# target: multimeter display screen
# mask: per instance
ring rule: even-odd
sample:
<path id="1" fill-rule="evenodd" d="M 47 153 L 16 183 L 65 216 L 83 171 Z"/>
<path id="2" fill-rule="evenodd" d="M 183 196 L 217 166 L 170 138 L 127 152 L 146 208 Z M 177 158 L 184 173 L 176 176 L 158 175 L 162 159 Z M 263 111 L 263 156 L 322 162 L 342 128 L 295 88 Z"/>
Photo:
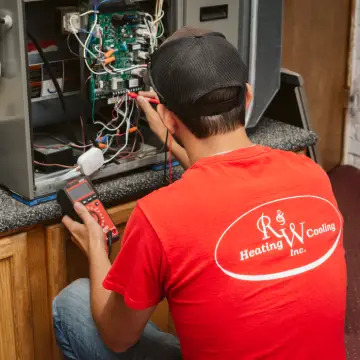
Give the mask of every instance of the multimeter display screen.
<path id="1" fill-rule="evenodd" d="M 86 195 L 93 193 L 93 192 L 92 188 L 88 185 L 89 184 L 85 182 L 71 190 L 68 190 L 68 194 L 73 201 L 76 201 Z"/>

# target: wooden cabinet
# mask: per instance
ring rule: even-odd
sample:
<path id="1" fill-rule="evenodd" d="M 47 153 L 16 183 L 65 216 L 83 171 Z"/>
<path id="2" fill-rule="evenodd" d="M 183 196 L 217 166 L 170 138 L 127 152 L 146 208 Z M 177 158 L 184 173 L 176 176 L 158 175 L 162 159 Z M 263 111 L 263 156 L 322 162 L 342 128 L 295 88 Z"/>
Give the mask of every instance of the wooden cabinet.
<path id="1" fill-rule="evenodd" d="M 30 281 L 28 263 L 28 253 L 27 234 L 23 233 L 15 236 L 0 239 L 0 342 L 0 359 L 26 359 L 30 360 L 34 359 L 34 333 L 31 318 L 32 309 L 30 291 Z"/>
<path id="2" fill-rule="evenodd" d="M 59 292 L 74 280 L 84 277 L 88 277 L 88 264 L 85 255 L 73 244 L 67 231 L 61 223 L 48 226 L 38 226 L 19 234 L 4 237 L 0 237 L 0 360 L 63 360 L 57 347 L 53 333 L 52 325 L 51 310 L 52 301 Z M 127 221 L 136 203 L 130 203 L 112 208 L 108 211 L 122 236 Z M 169 316 L 168 305 L 165 300 L 158 307 L 152 319 L 163 331 L 169 331 Z M 120 248 L 121 240 L 113 246 L 112 260 L 114 260 Z"/>

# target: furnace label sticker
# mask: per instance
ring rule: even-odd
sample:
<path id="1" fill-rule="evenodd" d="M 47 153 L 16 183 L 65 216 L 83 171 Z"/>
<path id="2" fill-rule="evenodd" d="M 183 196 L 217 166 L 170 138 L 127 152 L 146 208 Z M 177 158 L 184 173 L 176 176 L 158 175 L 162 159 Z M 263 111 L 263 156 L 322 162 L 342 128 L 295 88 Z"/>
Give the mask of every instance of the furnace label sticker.
<path id="1" fill-rule="evenodd" d="M 217 266 L 227 275 L 236 279 L 250 281 L 259 281 L 279 279 L 300 274 L 313 269 L 319 266 L 329 259 L 336 249 L 341 238 L 342 228 L 342 216 L 336 207 L 328 200 L 320 197 L 308 195 L 283 198 L 265 203 L 254 208 L 243 214 L 238 218 L 226 229 L 217 242 L 214 255 Z"/>

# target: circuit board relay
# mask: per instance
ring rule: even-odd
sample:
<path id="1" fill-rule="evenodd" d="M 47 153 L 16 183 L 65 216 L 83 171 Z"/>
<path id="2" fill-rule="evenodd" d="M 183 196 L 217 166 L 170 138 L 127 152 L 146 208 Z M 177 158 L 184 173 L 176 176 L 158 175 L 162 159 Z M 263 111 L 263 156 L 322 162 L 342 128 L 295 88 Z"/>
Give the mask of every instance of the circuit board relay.
<path id="1" fill-rule="evenodd" d="M 146 14 L 138 11 L 128 11 L 106 14 L 99 14 L 89 46 L 90 51 L 97 55 L 98 59 L 93 62 L 92 67 L 96 76 L 91 77 L 90 86 L 90 95 L 92 100 L 108 99 L 110 100 L 115 96 L 123 95 L 127 91 L 133 91 L 137 92 L 143 88 L 143 75 L 149 55 L 153 51 L 154 45 L 152 42 L 150 26 L 146 17 Z"/>

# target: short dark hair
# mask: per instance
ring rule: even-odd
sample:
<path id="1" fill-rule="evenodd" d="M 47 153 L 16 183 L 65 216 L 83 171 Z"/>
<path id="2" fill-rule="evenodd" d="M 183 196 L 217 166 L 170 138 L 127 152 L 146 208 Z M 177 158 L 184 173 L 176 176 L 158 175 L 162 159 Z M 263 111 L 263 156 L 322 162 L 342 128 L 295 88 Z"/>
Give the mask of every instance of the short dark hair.
<path id="1" fill-rule="evenodd" d="M 245 104 L 244 104 L 229 110 L 231 111 L 210 116 L 203 116 L 196 118 L 189 118 L 179 117 L 184 124 L 197 138 L 202 139 L 216 135 L 223 134 L 234 131 L 240 127 L 245 125 Z M 200 98 L 195 105 L 203 106 L 207 104 L 222 103 L 232 98 L 240 96 L 240 92 L 244 92 L 244 89 L 237 87 L 230 87 L 228 88 L 216 89 Z"/>

